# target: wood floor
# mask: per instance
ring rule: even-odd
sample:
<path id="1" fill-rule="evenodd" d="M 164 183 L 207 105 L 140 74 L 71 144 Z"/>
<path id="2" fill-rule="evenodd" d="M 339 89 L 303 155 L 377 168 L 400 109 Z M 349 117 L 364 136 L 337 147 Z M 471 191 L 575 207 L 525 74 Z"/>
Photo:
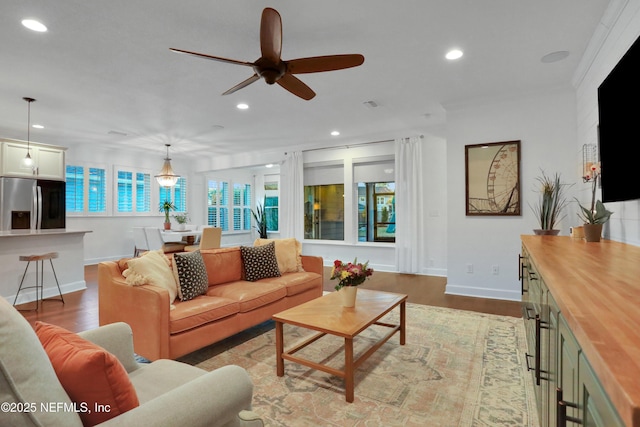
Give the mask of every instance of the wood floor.
<path id="1" fill-rule="evenodd" d="M 485 299 L 450 295 L 445 295 L 446 278 L 440 277 L 404 274 L 377 272 L 361 286 L 364 288 L 408 294 L 408 302 L 443 307 L 517 317 L 521 317 L 520 302 Z M 77 332 L 98 327 L 97 265 L 85 266 L 85 280 L 87 284 L 87 290 L 64 294 L 65 304 L 57 301 L 45 301 L 38 312 L 22 312 L 26 319 L 32 324 L 38 320 L 58 325 L 71 331 Z M 330 268 L 325 268 L 324 291 L 332 291 L 337 282 L 329 280 L 330 274 Z M 26 309 L 34 305 L 34 303 L 28 303 L 18 307 Z"/>

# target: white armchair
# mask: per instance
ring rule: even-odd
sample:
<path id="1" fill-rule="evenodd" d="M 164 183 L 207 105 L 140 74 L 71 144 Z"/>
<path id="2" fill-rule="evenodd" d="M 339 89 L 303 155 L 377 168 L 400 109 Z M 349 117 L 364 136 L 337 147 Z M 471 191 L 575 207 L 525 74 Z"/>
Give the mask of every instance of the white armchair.
<path id="1" fill-rule="evenodd" d="M 246 371 L 238 366 L 226 366 L 210 372 L 174 360 L 160 360 L 147 364 L 139 364 L 134 357 L 131 327 L 124 323 L 115 323 L 78 334 L 84 338 L 102 347 L 117 357 L 124 366 L 137 393 L 141 405 L 99 425 L 104 426 L 136 426 L 173 427 L 182 425 L 191 427 L 224 426 L 263 427 L 260 417 L 251 411 L 253 385 Z M 0 411 L 0 425 L 23 426 L 82 426 L 79 415 L 71 411 L 49 412 L 40 411 L 40 402 L 71 403 L 57 377 L 52 366 L 33 329 L 20 313 L 5 300 L 0 297 L 0 402 L 17 408 L 13 411 Z M 36 410 L 27 412 L 16 410 L 35 403 Z"/>

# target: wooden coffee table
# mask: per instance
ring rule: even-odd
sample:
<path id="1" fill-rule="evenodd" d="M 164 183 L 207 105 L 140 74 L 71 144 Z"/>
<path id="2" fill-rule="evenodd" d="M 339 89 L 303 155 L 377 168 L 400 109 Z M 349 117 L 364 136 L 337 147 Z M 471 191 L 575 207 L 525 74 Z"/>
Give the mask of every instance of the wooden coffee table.
<path id="1" fill-rule="evenodd" d="M 344 378 L 347 402 L 354 402 L 354 371 L 370 356 L 396 333 L 400 332 L 400 346 L 405 344 L 406 301 L 407 295 L 368 290 L 358 288 L 355 307 L 348 308 L 342 307 L 341 296 L 334 292 L 273 315 L 276 327 L 276 344 L 277 376 L 284 376 L 284 359 Z M 344 337 L 345 367 L 343 371 L 293 355 L 298 351 L 327 334 Z M 390 328 L 388 333 L 354 361 L 353 342 L 356 336 L 371 325 L 378 325 Z M 319 333 L 286 351 L 284 350 L 283 327 L 284 323 L 318 331 Z M 377 321 L 399 305 L 400 309 L 400 322 L 396 325 Z"/>

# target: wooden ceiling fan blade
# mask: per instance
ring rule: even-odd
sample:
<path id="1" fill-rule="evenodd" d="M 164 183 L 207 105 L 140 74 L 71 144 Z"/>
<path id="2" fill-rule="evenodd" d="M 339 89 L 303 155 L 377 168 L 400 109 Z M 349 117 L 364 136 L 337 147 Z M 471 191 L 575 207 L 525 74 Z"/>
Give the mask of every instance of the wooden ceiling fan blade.
<path id="1" fill-rule="evenodd" d="M 206 59 L 218 61 L 228 63 L 253 67 L 254 65 L 253 63 L 220 57 L 199 53 L 174 48 L 170 48 L 171 51 L 178 53 L 186 54 L 195 56 L 200 57 Z"/>
<path id="2" fill-rule="evenodd" d="M 282 45 L 282 28 L 281 15 L 274 9 L 270 8 L 266 8 L 263 10 L 260 29 L 260 42 L 262 57 L 276 64 L 280 61 Z"/>
<path id="3" fill-rule="evenodd" d="M 260 79 L 260 77 L 256 74 L 254 74 L 254 75 L 240 83 L 231 88 L 222 94 L 223 95 L 227 95 L 235 92 L 238 90 L 243 88 Z"/>
<path id="4" fill-rule="evenodd" d="M 358 66 L 364 63 L 364 56 L 359 54 L 345 54 L 341 55 L 333 55 L 303 58 L 286 61 L 287 65 L 287 72 L 293 74 L 299 74 L 321 72 L 344 69 Z"/>
<path id="5" fill-rule="evenodd" d="M 300 80 L 291 74 L 287 73 L 282 76 L 277 82 L 283 88 L 295 95 L 303 99 L 309 100 L 316 96 L 315 92 L 304 83 Z"/>

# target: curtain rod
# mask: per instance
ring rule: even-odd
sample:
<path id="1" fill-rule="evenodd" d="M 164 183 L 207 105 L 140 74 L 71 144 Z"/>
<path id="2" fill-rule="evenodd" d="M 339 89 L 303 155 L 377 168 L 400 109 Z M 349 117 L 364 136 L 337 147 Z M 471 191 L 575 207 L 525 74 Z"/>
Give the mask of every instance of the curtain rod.
<path id="1" fill-rule="evenodd" d="M 393 139 L 389 139 L 387 140 L 375 141 L 359 143 L 352 144 L 348 144 L 343 146 L 338 146 L 324 147 L 302 150 L 303 153 L 306 152 L 318 151 L 323 150 L 341 148 L 350 148 L 370 145 L 375 144 L 392 142 L 396 141 Z M 419 135 L 419 138 L 424 138 L 424 135 Z"/>

